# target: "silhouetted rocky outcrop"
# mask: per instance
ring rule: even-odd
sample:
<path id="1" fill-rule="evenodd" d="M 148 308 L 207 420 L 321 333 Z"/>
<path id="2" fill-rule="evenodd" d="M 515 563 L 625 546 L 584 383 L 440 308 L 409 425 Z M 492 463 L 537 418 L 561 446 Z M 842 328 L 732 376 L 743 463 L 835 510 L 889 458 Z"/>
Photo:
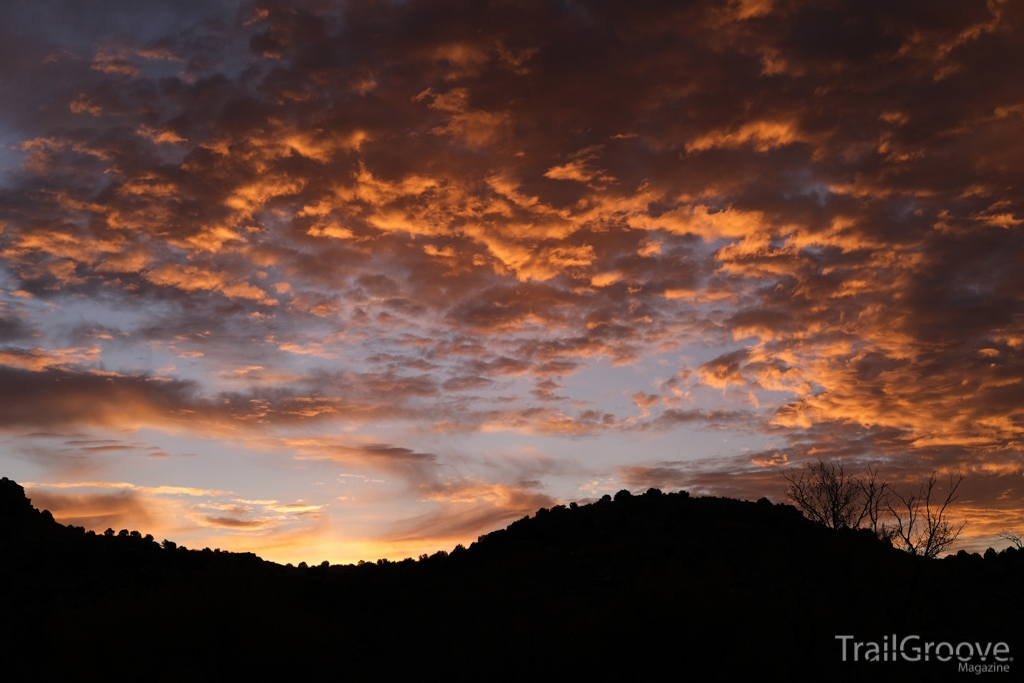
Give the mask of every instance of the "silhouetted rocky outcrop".
<path id="1" fill-rule="evenodd" d="M 414 560 L 341 566 L 283 567 L 249 554 L 188 550 L 128 531 L 103 535 L 61 525 L 32 507 L 17 483 L 0 480 L 0 599 L 4 606 L 3 647 L 8 672 L 41 679 L 217 680 L 419 675 L 432 670 L 450 678 L 531 678 L 667 675 L 702 680 L 945 680 L 959 677 L 957 662 L 859 661 L 842 661 L 840 634 L 878 643 L 894 634 L 938 642 L 1006 642 L 1012 653 L 1020 653 L 1024 621 L 1024 553 L 1015 549 L 929 561 L 898 551 L 866 531 L 834 531 L 808 521 L 792 506 L 650 492 L 637 497 L 624 492 L 589 505 L 556 506 L 482 537 L 469 547 Z"/>

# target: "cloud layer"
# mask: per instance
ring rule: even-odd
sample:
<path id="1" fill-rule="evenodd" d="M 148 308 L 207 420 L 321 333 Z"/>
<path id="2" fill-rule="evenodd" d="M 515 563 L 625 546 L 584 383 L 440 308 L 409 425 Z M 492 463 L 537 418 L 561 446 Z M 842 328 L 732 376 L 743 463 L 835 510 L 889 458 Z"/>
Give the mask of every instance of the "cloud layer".
<path id="1" fill-rule="evenodd" d="M 590 2 L 133 3 L 84 19 L 69 2 L 3 8 L 0 126 L 5 178 L 0 185 L 0 354 L 4 430 L 114 430 L 152 428 L 204 438 L 274 441 L 285 460 L 352 466 L 400 478 L 403 500 L 425 506 L 378 530 L 380 538 L 448 538 L 482 531 L 545 501 L 570 497 L 595 476 L 622 486 L 691 486 L 752 496 L 779 489 L 778 468 L 823 456 L 877 463 L 909 481 L 956 467 L 979 478 L 973 507 L 991 529 L 1020 523 L 1022 510 L 1004 500 L 1020 488 L 1024 395 L 1024 309 L 1022 305 L 1024 85 L 1020 76 L 1022 9 L 1011 2 L 821 3 L 766 1 L 622 4 Z M 612 461 L 524 479 L 518 468 L 463 453 L 459 440 L 498 433 L 517 439 L 644 438 L 693 432 L 736 434 L 754 447 L 695 451 L 682 465 L 636 448 Z M 262 521 L 209 513 L 237 530 Z"/>

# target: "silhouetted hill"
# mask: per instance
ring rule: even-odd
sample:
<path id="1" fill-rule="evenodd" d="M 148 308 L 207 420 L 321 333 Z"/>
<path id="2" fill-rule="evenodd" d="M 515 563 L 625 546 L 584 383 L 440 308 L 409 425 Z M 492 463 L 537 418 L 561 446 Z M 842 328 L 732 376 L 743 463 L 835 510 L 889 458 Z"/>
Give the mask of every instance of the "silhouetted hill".
<path id="1" fill-rule="evenodd" d="M 469 547 L 414 560 L 342 566 L 282 567 L 250 555 L 164 547 L 134 531 L 107 536 L 61 525 L 32 507 L 17 483 L 0 480 L 0 599 L 4 606 L 3 649 L 7 672 L 34 679 L 222 680 L 423 676 L 430 671 L 447 678 L 564 678 L 661 675 L 702 680 L 944 680 L 958 678 L 957 662 L 852 662 L 854 642 L 918 635 L 923 642 L 1007 643 L 1011 656 L 1020 649 L 1024 622 L 1024 552 L 1013 550 L 932 560 L 909 556 L 863 531 L 835 532 L 806 520 L 794 507 L 650 491 L 642 496 L 618 495 L 590 505 L 552 508 L 486 535 Z M 838 635 L 853 635 L 845 663 Z M 1015 670 L 995 677 L 1013 681 Z"/>

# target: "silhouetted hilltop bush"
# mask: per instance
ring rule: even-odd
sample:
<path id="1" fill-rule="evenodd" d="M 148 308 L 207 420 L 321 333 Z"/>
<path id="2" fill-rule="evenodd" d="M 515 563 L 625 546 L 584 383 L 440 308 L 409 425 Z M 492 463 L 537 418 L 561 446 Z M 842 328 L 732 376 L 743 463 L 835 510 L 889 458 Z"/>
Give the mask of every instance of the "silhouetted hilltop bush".
<path id="1" fill-rule="evenodd" d="M 937 641 L 1006 641 L 1016 652 L 1022 631 L 1024 554 L 1016 549 L 928 561 L 896 550 L 867 531 L 835 531 L 806 520 L 794 507 L 656 491 L 634 497 L 625 491 L 589 505 L 554 506 L 484 536 L 469 547 L 398 562 L 379 561 L 343 566 L 282 567 L 249 554 L 188 550 L 132 532 L 105 535 L 63 526 L 32 508 L 20 486 L 5 479 L 0 484 L 0 598 L 4 605 L 4 661 L 35 678 L 182 680 L 292 679 L 309 676 L 405 676 L 435 670 L 456 678 L 593 676 L 659 674 L 717 680 L 777 677 L 781 680 L 944 680 L 957 677 L 956 662 L 842 662 L 838 634 L 876 642 L 893 633 Z"/>

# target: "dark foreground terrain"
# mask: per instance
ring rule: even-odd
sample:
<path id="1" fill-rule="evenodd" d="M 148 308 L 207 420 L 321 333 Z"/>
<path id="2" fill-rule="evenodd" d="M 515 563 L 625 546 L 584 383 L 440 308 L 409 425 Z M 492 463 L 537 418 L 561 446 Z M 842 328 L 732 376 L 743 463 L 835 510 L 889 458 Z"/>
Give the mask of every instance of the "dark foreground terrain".
<path id="1" fill-rule="evenodd" d="M 1014 549 L 928 561 L 897 550 L 864 531 L 836 532 L 808 521 L 792 506 L 673 494 L 618 495 L 590 505 L 552 508 L 485 536 L 468 548 L 412 560 L 343 566 L 283 567 L 249 554 L 186 550 L 129 532 L 106 537 L 56 523 L 48 513 L 35 510 L 17 483 L 0 480 L 0 599 L 2 606 L 0 680 L 256 680 L 441 678 L 459 680 L 594 680 L 669 677 L 673 680 L 968 680 L 973 674 L 958 672 L 959 661 L 886 661 L 893 636 L 911 646 L 935 642 L 1005 645 L 1008 672 L 982 673 L 982 680 L 1020 680 L 1024 664 L 1011 661 L 1024 647 L 1024 552 Z M 855 642 L 877 642 L 883 662 L 852 662 Z M 973 655 L 970 665 L 997 664 L 992 648 L 984 661 Z M 846 663 L 838 635 L 850 635 Z M 862 661 L 871 645 L 858 650 Z"/>

